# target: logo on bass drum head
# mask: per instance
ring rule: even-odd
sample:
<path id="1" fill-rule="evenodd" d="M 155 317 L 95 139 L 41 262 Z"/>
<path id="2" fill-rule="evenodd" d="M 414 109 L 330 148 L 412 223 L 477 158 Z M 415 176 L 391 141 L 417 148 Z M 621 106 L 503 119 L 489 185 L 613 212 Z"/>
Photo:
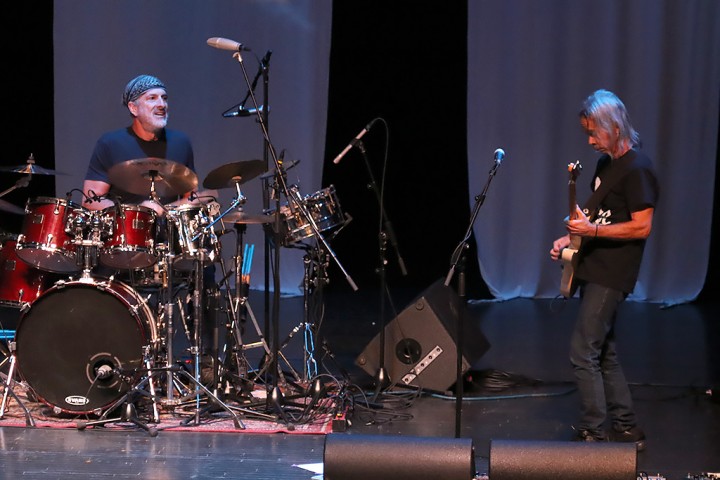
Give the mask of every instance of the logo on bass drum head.
<path id="1" fill-rule="evenodd" d="M 72 395 L 65 398 L 65 402 L 70 405 L 77 406 L 81 406 L 86 405 L 89 403 L 89 399 L 87 397 L 76 395 Z"/>

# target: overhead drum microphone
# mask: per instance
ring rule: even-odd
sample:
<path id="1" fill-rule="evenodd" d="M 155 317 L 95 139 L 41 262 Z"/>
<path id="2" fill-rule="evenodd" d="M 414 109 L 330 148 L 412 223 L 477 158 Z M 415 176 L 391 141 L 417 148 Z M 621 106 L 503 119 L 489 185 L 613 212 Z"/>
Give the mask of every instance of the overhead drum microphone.
<path id="1" fill-rule="evenodd" d="M 240 43 L 232 40 L 220 37 L 212 37 L 207 40 L 207 44 L 211 47 L 235 52 L 244 51 L 250 51 L 250 49 L 245 47 Z"/>
<path id="2" fill-rule="evenodd" d="M 338 164 L 343 157 L 347 154 L 349 150 L 357 144 L 364 135 L 368 133 L 377 119 L 374 119 L 366 125 L 346 147 L 337 155 L 333 161 L 334 164 Z"/>

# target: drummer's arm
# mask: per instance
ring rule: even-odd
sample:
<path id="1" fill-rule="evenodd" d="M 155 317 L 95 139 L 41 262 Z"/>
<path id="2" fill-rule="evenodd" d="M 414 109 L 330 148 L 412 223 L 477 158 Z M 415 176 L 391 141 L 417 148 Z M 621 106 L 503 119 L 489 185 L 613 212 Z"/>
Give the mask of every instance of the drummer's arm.
<path id="1" fill-rule="evenodd" d="M 113 206 L 113 202 L 108 199 L 96 200 L 92 200 L 93 197 L 107 194 L 110 189 L 110 185 L 106 182 L 95 180 L 85 180 L 83 186 L 83 192 L 85 196 L 82 205 L 90 210 L 101 210 Z"/>

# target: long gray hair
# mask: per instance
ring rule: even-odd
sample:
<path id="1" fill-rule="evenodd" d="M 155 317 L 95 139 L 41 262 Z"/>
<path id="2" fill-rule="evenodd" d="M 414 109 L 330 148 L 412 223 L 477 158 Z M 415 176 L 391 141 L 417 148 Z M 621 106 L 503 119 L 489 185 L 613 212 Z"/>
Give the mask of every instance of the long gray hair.
<path id="1" fill-rule="evenodd" d="M 599 89 L 586 98 L 578 116 L 594 120 L 595 124 L 607 131 L 612 132 L 617 127 L 619 131 L 619 139 L 625 139 L 629 140 L 632 146 L 640 146 L 640 138 L 638 133 L 633 127 L 630 121 L 629 115 L 623 102 L 613 93 L 607 90 Z"/>

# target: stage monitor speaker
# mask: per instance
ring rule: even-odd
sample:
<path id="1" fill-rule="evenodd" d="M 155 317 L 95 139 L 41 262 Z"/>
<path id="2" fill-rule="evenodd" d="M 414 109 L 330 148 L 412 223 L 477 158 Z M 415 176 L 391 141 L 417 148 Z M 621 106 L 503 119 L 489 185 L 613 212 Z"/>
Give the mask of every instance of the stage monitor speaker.
<path id="1" fill-rule="evenodd" d="M 395 384 L 414 386 L 441 392 L 447 391 L 457 381 L 457 334 L 458 318 L 463 318 L 462 373 L 466 372 L 472 363 L 478 359 L 489 349 L 490 345 L 486 338 L 473 322 L 468 321 L 467 307 L 451 287 L 444 285 L 444 281 L 440 279 L 416 298 L 413 302 L 385 327 L 384 352 L 384 368 L 390 382 Z M 374 377 L 380 366 L 380 334 L 378 334 L 357 358 L 355 364 Z"/>
<path id="2" fill-rule="evenodd" d="M 472 439 L 455 438 L 449 439 L 421 437 L 399 437 L 375 435 L 328 434 L 325 441 L 323 475 L 324 480 L 357 480 L 380 479 L 405 480 L 470 480 L 476 476 L 474 447 Z"/>
<path id="3" fill-rule="evenodd" d="M 635 480 L 637 476 L 637 452 L 635 443 L 564 442 L 491 440 L 488 477 L 492 480 L 575 480 L 585 478 L 594 478 L 606 480 Z"/>

